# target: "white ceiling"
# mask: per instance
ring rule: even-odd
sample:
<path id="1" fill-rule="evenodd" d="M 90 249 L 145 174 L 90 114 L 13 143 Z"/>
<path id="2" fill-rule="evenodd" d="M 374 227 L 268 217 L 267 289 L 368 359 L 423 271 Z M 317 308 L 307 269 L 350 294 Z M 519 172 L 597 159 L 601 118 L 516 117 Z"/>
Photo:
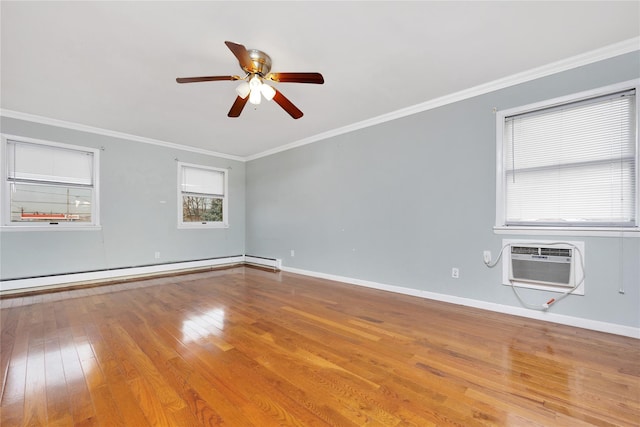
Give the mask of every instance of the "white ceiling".
<path id="1" fill-rule="evenodd" d="M 5 111 L 30 114 L 230 155 L 249 157 L 450 94 L 640 36 L 640 1 L 535 2 L 325 1 L 318 2 L 228 1 L 170 2 L 36 2 L 1 1 L 1 108 Z M 272 72 L 321 71 L 325 85 L 281 83 L 276 87 L 306 114 L 295 121 L 274 102 L 263 103 L 255 110 L 248 104 L 239 119 L 226 117 L 234 98 L 237 82 L 225 81 L 178 85 L 175 77 L 242 74 L 236 59 L 224 44 L 225 39 L 264 51 L 273 58 Z"/>

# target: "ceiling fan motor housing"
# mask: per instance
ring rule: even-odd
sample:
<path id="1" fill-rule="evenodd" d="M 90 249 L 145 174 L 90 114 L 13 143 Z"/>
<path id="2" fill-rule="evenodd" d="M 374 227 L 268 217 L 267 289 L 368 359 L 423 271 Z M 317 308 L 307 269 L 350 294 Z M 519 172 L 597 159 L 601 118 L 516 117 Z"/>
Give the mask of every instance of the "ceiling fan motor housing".
<path id="1" fill-rule="evenodd" d="M 264 76 L 269 73 L 271 68 L 272 62 L 271 58 L 265 53 L 259 50 L 255 49 L 247 49 L 248 53 L 251 60 L 251 67 L 242 67 L 245 72 L 253 74 L 258 74 Z"/>

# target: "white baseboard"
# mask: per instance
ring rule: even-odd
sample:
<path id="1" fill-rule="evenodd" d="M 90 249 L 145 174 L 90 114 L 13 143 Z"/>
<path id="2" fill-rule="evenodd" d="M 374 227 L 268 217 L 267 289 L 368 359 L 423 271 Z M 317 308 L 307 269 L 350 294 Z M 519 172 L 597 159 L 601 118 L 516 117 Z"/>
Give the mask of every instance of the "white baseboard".
<path id="1" fill-rule="evenodd" d="M 217 267 L 236 264 L 242 264 L 246 261 L 244 256 L 235 256 L 203 260 L 162 264 L 104 270 L 91 272 L 56 275 L 21 279 L 0 281 L 0 294 L 9 294 L 24 291 L 32 291 L 50 289 L 72 285 L 84 285 L 99 282 L 107 282 L 145 276 L 151 276 L 160 274 L 212 267 Z"/>
<path id="2" fill-rule="evenodd" d="M 534 310 L 432 292 L 324 273 L 283 266 L 280 259 L 270 259 L 243 255 L 205 260 L 164 264 L 81 273 L 59 275 L 13 280 L 0 281 L 0 294 L 9 294 L 24 291 L 32 291 L 50 289 L 72 285 L 79 285 L 111 281 L 205 268 L 247 263 L 276 268 L 288 272 L 407 295 L 466 306 L 507 314 L 619 335 L 640 339 L 640 328 Z"/>
<path id="3" fill-rule="evenodd" d="M 534 310 L 472 299 L 437 293 L 410 288 L 384 284 L 364 280 L 283 266 L 280 268 L 283 271 L 355 285 L 413 296 L 487 310 L 495 312 L 551 322 L 559 324 L 640 339 L 640 328 L 559 314 Z"/>

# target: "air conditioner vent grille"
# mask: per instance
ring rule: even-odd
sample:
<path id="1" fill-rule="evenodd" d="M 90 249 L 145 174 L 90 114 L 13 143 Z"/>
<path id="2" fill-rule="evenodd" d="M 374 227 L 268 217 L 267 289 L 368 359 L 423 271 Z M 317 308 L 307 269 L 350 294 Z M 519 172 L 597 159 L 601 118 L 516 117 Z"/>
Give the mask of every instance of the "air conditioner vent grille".
<path id="1" fill-rule="evenodd" d="M 566 257 L 570 257 L 572 256 L 571 251 L 572 253 L 572 249 L 564 248 L 559 248 L 541 247 L 540 250 L 540 255 L 557 256 Z"/>
<path id="2" fill-rule="evenodd" d="M 511 249 L 511 253 L 514 254 L 534 255 L 538 255 L 539 249 L 538 247 L 516 246 L 512 246 Z"/>
<path id="3" fill-rule="evenodd" d="M 520 246 L 511 246 L 511 254 L 532 255 L 554 256 L 567 257 L 572 257 L 572 249 L 568 248 L 542 247 Z"/>

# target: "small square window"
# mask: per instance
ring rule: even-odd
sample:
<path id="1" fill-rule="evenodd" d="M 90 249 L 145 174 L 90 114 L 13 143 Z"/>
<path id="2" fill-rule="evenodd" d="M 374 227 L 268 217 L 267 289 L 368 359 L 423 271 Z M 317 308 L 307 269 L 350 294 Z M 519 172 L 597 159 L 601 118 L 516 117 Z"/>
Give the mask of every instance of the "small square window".
<path id="1" fill-rule="evenodd" d="M 178 206 L 179 228 L 195 228 L 224 227 L 228 226 L 227 213 L 227 170 L 183 163 L 178 162 Z"/>

